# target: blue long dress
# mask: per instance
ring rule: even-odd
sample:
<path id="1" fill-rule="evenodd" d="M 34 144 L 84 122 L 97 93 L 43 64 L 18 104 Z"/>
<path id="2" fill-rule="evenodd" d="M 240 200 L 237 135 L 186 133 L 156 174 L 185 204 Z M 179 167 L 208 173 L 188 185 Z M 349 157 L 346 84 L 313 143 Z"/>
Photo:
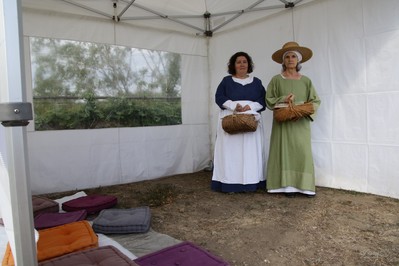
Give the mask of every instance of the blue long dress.
<path id="1" fill-rule="evenodd" d="M 217 88 L 215 96 L 216 103 L 220 108 L 214 154 L 214 167 L 211 187 L 213 191 L 228 192 L 240 192 L 255 191 L 258 189 L 265 189 L 264 167 L 265 163 L 264 159 L 263 142 L 263 128 L 261 116 L 261 112 L 266 109 L 265 96 L 266 92 L 261 80 L 255 77 L 249 77 L 245 79 L 237 79 L 230 76 L 225 76 Z M 231 135 L 225 132 L 220 124 L 223 117 L 232 113 L 237 103 L 239 103 L 243 106 L 247 104 L 251 107 L 251 111 L 246 112 L 253 113 L 259 121 L 258 127 L 255 132 L 251 132 Z"/>

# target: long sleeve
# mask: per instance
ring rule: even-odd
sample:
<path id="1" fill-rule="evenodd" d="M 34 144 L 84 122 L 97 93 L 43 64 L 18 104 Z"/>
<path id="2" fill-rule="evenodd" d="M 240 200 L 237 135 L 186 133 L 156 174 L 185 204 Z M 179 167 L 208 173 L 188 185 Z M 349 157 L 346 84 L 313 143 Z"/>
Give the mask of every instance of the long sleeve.
<path id="1" fill-rule="evenodd" d="M 270 81 L 267 87 L 266 94 L 266 104 L 268 109 L 273 110 L 274 106 L 279 103 L 283 102 L 285 98 L 286 98 L 288 94 L 286 95 L 281 95 L 280 91 L 279 89 L 280 85 L 277 78 L 275 77 L 273 77 Z"/>
<path id="2" fill-rule="evenodd" d="M 311 115 L 310 116 L 311 120 L 313 121 L 316 115 L 318 109 L 321 103 L 321 101 L 311 81 L 309 79 L 309 92 L 308 101 L 313 103 L 314 110 L 315 110 L 313 114 Z"/>
<path id="3" fill-rule="evenodd" d="M 220 83 L 217 88 L 215 95 L 215 101 L 218 106 L 222 109 L 224 109 L 226 108 L 222 105 L 229 100 L 232 100 L 228 97 L 227 96 L 227 85 L 226 78 L 224 78 Z"/>
<path id="4" fill-rule="evenodd" d="M 230 100 L 227 100 L 222 106 L 226 109 L 233 111 L 234 111 L 237 105 L 238 104 Z"/>

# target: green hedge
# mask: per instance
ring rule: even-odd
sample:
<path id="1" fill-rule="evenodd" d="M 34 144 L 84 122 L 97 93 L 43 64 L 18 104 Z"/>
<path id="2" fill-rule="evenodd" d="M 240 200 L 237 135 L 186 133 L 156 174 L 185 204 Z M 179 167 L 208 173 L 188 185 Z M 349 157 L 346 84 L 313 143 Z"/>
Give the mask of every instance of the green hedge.
<path id="1" fill-rule="evenodd" d="M 180 98 L 136 99 L 138 98 L 110 98 L 102 99 L 89 96 L 84 99 L 72 99 L 58 98 L 56 99 L 34 98 L 35 131 L 51 130 L 82 129 L 127 127 L 138 127 L 151 126 L 174 125 L 181 124 L 181 103 Z"/>

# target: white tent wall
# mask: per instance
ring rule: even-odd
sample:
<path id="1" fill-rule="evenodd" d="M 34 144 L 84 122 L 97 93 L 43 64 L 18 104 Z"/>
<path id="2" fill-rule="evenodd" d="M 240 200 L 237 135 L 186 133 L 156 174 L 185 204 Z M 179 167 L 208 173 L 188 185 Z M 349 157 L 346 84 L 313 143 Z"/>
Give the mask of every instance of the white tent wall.
<path id="1" fill-rule="evenodd" d="M 51 11 L 34 9 L 34 4 L 24 8 L 24 36 L 38 36 L 105 43 L 183 53 L 182 125 L 168 127 L 34 132 L 31 126 L 28 135 L 29 159 L 33 193 L 43 193 L 120 183 L 132 182 L 185 172 L 193 172 L 203 169 L 212 158 L 217 112 L 213 97 L 217 86 L 226 72 L 226 62 L 233 53 L 240 50 L 247 51 L 255 61 L 255 75 L 261 78 L 265 87 L 272 76 L 280 72 L 280 66 L 271 60 L 271 54 L 284 43 L 293 39 L 315 51 L 312 60 L 303 65 L 302 73 L 311 77 L 323 101 L 316 120 L 312 125 L 312 136 L 317 185 L 365 192 L 399 198 L 399 171 L 396 166 L 399 162 L 399 125 L 394 103 L 399 99 L 399 76 L 395 71 L 399 56 L 399 2 L 395 0 L 313 0 L 292 8 L 273 11 L 258 11 L 243 15 L 217 31 L 208 39 L 184 31 L 174 30 L 172 24 L 159 20 L 159 28 L 154 28 L 155 21 L 148 22 L 149 28 L 144 22 L 132 23 L 124 21 L 113 23 L 107 19 L 78 12 L 74 15 Z M 270 111 L 265 111 L 262 116 L 265 127 L 265 152 L 267 160 L 272 115 Z M 224 20 L 222 16 L 213 19 L 215 25 Z M 28 76 L 28 96 L 31 84 Z"/>
<path id="2" fill-rule="evenodd" d="M 100 19 L 89 19 L 85 17 L 63 16 L 62 14 L 25 9 L 24 14 L 24 34 L 28 42 L 28 36 L 32 36 L 79 40 L 128 46 L 134 47 L 182 53 L 182 125 L 154 127 L 53 131 L 34 131 L 33 126 L 29 126 L 28 139 L 32 194 L 36 194 L 79 189 L 133 182 L 177 174 L 199 171 L 207 167 L 210 159 L 210 148 L 208 108 L 209 91 L 207 65 L 207 40 L 197 36 L 133 27 L 123 23 L 114 23 Z M 27 89 L 31 91 L 31 80 L 30 75 L 27 79 Z M 27 67 L 31 66 L 28 55 Z M 26 44 L 27 55 L 30 49 Z"/>
<path id="3" fill-rule="evenodd" d="M 210 49 L 211 57 L 211 97 L 213 96 L 222 76 L 226 75 L 226 62 L 233 53 L 240 50 L 246 51 L 253 57 L 255 64 L 255 75 L 261 78 L 265 87 L 272 76 L 280 72 L 280 66 L 271 60 L 271 54 L 286 42 L 294 40 L 312 49 L 314 53 L 313 59 L 303 65 L 301 72 L 311 78 L 322 100 L 322 104 L 315 121 L 312 125 L 312 139 L 315 164 L 317 185 L 369 193 L 399 198 L 399 171 L 397 166 L 399 162 L 399 114 L 395 109 L 395 104 L 399 99 L 399 78 L 396 65 L 399 59 L 399 1 L 343 0 L 327 0 L 325 1 L 314 1 L 298 7 L 278 13 L 247 27 L 219 34 L 212 38 Z M 272 120 L 271 112 L 267 110 L 263 113 L 263 121 L 265 125 L 265 149 L 267 152 Z M 212 139 L 214 144 L 217 109 L 215 103 L 212 112 Z"/>

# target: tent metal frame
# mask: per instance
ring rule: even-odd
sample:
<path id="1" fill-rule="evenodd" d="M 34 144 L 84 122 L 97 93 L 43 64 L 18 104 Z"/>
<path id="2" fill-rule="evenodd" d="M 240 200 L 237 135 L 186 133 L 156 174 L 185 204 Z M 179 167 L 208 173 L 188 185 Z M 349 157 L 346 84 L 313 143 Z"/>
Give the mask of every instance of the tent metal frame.
<path id="1" fill-rule="evenodd" d="M 80 4 L 72 0 L 61 0 L 67 3 L 105 17 L 114 20 L 115 22 L 133 20 L 144 20 L 165 19 L 193 29 L 200 32 L 195 35 L 203 35 L 207 37 L 212 37 L 213 33 L 235 20 L 242 15 L 246 13 L 267 10 L 289 8 L 293 8 L 303 0 L 288 1 L 286 0 L 279 0 L 283 4 L 264 7 L 255 7 L 267 0 L 259 0 L 242 10 L 237 10 L 212 14 L 207 11 L 202 15 L 191 15 L 179 16 L 167 15 L 134 2 L 136 0 L 111 0 L 114 13 L 112 15 L 88 6 Z M 124 13 L 132 6 L 152 14 L 151 16 L 127 17 L 123 17 Z M 226 15 L 233 15 L 233 16 L 221 24 L 213 28 L 211 22 L 211 17 L 224 16 Z M 188 18 L 197 19 L 204 18 L 204 29 L 183 21 L 180 19 L 186 19 Z M 118 1 L 123 2 L 127 4 L 122 11 L 117 14 L 116 11 Z"/>
<path id="2" fill-rule="evenodd" d="M 12 1 L 4 0 L 0 0 L 0 66 L 2 70 L 0 76 L 0 94 L 2 101 L 0 109 L 2 113 L 0 117 L 4 131 L 5 144 L 6 148 L 5 153 L 5 165 L 0 165 L 0 167 L 5 167 L 8 174 L 7 176 L 2 176 L 1 184 L 5 192 L 9 198 L 11 213 L 2 213 L 6 230 L 13 234 L 11 235 L 9 241 L 13 254 L 15 265 L 37 265 L 37 258 L 33 222 L 33 212 L 28 162 L 27 141 L 26 125 L 32 117 L 31 108 L 31 104 L 26 102 L 26 98 L 25 79 L 22 24 L 22 15 L 21 0 Z"/>

